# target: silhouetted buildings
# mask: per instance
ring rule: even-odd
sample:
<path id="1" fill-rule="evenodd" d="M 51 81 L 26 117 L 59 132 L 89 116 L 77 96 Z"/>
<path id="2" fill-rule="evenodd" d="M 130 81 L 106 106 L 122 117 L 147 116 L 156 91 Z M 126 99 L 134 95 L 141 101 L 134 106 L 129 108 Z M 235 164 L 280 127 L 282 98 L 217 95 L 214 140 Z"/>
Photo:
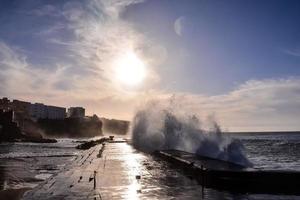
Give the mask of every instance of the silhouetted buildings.
<path id="1" fill-rule="evenodd" d="M 4 124 L 9 124 L 13 122 L 13 111 L 9 110 L 11 111 L 5 111 L 1 109 L 0 110 L 0 121 Z"/>
<path id="2" fill-rule="evenodd" d="M 101 118 L 101 120 L 103 123 L 103 128 L 104 132 L 111 134 L 116 134 L 123 135 L 127 134 L 127 133 L 129 129 L 130 122 L 128 121 L 123 120 L 109 119 L 105 118 Z"/>
<path id="3" fill-rule="evenodd" d="M 4 110 L 5 111 L 12 110 L 14 113 L 14 121 L 18 121 L 20 123 L 25 118 L 30 118 L 35 120 L 42 119 L 62 119 L 66 118 L 67 114 L 66 112 L 66 108 L 62 107 L 53 106 L 47 105 L 42 104 L 44 103 L 33 103 L 17 100 L 10 101 L 8 98 L 4 97 L 5 98 L 0 99 L 0 109 Z M 71 108 L 73 115 L 77 117 L 84 117 L 85 111 L 85 109 L 80 107 L 75 107 Z"/>
<path id="4" fill-rule="evenodd" d="M 71 118 L 83 118 L 85 115 L 85 109 L 81 107 L 70 107 L 68 110 L 68 117 Z"/>
<path id="5" fill-rule="evenodd" d="M 8 99 L 9 98 L 3 97 L 5 98 L 0 99 L 0 109 L 4 111 L 8 109 L 10 102 Z"/>
<path id="6" fill-rule="evenodd" d="M 30 108 L 29 110 L 30 116 L 36 119 L 64 119 L 66 116 L 66 108 L 62 107 L 51 106 L 45 105 L 41 103 L 30 104 Z"/>
<path id="7" fill-rule="evenodd" d="M 21 138 L 22 136 L 21 132 L 17 125 L 17 123 L 13 121 L 13 111 L 11 110 L 6 110 L 0 109 L 0 142 L 3 141 L 12 141 L 12 140 L 17 138 Z"/>
<path id="8" fill-rule="evenodd" d="M 91 117 L 85 117 L 85 109 L 82 107 L 70 107 L 67 114 L 66 109 L 67 108 L 47 105 L 40 103 L 33 103 L 17 100 L 10 101 L 7 97 L 0 99 L 0 141 L 28 141 L 49 142 L 53 142 L 46 140 L 41 136 L 70 137 L 92 137 L 102 135 L 102 121 L 95 115 Z"/>

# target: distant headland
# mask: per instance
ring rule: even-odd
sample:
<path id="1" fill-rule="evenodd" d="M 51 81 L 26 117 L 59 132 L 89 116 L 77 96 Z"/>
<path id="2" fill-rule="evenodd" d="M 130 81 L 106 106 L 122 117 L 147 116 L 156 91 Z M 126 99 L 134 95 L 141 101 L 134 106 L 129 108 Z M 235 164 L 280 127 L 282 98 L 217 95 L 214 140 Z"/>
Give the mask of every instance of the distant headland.
<path id="1" fill-rule="evenodd" d="M 26 142 L 57 142 L 52 138 L 67 137 L 73 138 L 84 137 L 94 137 L 103 135 L 103 126 L 107 132 L 114 134 L 124 134 L 128 131 L 129 123 L 128 121 L 119 120 L 102 118 L 100 119 L 97 115 L 89 116 L 85 116 L 85 108 L 81 107 L 71 107 L 67 109 L 63 107 L 49 105 L 45 105 L 42 103 L 34 103 L 17 100 L 10 100 L 5 97 L 0 100 L 0 142 L 19 142 L 17 141 Z"/>

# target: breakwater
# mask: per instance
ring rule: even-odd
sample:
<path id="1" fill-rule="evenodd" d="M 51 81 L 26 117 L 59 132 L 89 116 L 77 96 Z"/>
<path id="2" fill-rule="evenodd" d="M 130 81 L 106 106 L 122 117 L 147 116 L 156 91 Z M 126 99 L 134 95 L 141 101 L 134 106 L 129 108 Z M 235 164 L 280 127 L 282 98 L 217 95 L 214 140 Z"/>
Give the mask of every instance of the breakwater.
<path id="1" fill-rule="evenodd" d="M 236 193 L 258 193 L 281 194 L 300 194 L 298 183 L 300 176 L 300 172 L 296 171 L 270 170 L 258 170 L 246 167 L 229 162 L 210 158 L 176 150 L 167 150 L 163 151 L 158 151 L 154 154 L 173 164 L 187 174 L 192 178 L 197 180 L 203 187 L 216 188 L 214 189 L 227 190 Z"/>

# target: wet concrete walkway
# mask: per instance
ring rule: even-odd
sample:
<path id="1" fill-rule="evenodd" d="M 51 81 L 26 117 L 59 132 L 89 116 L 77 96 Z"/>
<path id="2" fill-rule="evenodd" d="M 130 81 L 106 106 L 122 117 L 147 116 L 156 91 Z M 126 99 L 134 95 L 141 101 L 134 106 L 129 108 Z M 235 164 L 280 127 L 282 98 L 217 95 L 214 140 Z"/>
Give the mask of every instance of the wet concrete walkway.
<path id="1" fill-rule="evenodd" d="M 198 199 L 201 193 L 201 186 L 184 176 L 166 166 L 162 161 L 158 161 L 151 156 L 138 152 L 128 144 L 124 142 L 122 143 L 107 143 L 104 145 L 98 145 L 88 150 L 74 160 L 73 164 L 67 166 L 60 172 L 32 190 L 26 193 L 23 199 L 30 200 L 39 199 L 43 199 L 47 200 L 52 199 L 100 199 L 104 200 L 119 199 L 163 199 L 184 198 L 193 197 Z"/>

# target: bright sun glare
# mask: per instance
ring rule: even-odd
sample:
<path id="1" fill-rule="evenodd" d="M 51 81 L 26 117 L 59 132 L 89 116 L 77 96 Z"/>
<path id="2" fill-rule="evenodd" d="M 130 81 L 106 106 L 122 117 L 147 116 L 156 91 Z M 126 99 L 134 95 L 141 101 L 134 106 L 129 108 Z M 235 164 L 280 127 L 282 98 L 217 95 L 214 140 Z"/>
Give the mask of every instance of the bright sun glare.
<path id="1" fill-rule="evenodd" d="M 145 65 L 141 59 L 133 52 L 128 52 L 125 54 L 116 61 L 115 71 L 116 77 L 120 82 L 129 86 L 135 86 L 141 83 L 144 79 L 146 75 L 146 70 Z"/>

